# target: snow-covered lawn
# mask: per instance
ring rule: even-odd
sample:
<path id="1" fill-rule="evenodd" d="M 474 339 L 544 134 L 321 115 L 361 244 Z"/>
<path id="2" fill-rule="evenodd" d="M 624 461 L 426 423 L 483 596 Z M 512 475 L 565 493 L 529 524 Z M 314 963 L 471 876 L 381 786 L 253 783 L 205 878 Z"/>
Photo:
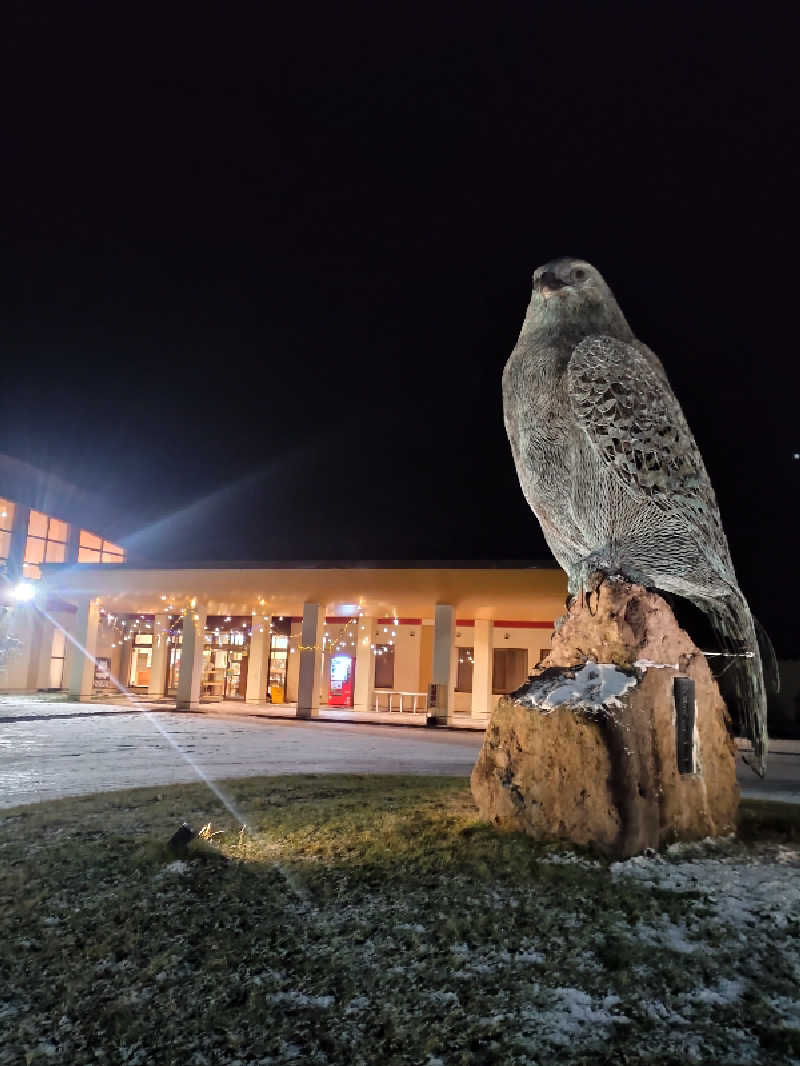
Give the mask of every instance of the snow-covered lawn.
<path id="1" fill-rule="evenodd" d="M 479 822 L 463 779 L 331 776 L 236 780 L 223 790 L 248 831 L 200 785 L 121 792 L 12 810 L 0 817 L 0 1063 L 254 1064 L 305 1063 L 419 1064 L 650 1063 L 800 1063 L 800 859 L 797 826 L 786 813 L 776 830 L 766 815 L 750 824 L 770 830 L 758 843 L 706 842 L 616 864 L 498 832 Z M 163 845 L 183 819 L 222 829 L 224 834 L 176 859 Z"/>

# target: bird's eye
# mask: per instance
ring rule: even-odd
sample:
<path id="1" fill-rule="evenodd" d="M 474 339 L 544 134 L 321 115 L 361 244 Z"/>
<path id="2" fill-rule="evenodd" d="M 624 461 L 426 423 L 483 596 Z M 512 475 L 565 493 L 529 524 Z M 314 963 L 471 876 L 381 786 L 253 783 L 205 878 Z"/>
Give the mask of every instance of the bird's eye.
<path id="1" fill-rule="evenodd" d="M 578 268 L 572 271 L 572 276 L 574 280 L 579 281 L 584 280 L 586 276 L 586 271 L 580 268 Z"/>

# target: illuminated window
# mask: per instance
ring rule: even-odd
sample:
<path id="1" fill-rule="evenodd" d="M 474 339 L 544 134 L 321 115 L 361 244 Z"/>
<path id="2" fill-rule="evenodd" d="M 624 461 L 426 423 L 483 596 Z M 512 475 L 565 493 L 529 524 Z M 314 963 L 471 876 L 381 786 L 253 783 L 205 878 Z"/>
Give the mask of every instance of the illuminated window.
<path id="1" fill-rule="evenodd" d="M 28 531 L 24 561 L 24 575 L 29 578 L 38 578 L 42 575 L 38 563 L 60 563 L 65 561 L 68 535 L 68 526 L 66 522 L 32 509 L 29 516 Z"/>
<path id="2" fill-rule="evenodd" d="M 124 549 L 86 530 L 81 530 L 79 544 L 78 563 L 113 563 L 118 564 L 126 562 Z"/>
<path id="3" fill-rule="evenodd" d="M 14 503 L 3 498 L 0 498 L 0 559 L 7 559 L 9 554 L 10 546 L 11 534 L 13 526 L 15 507 Z"/>

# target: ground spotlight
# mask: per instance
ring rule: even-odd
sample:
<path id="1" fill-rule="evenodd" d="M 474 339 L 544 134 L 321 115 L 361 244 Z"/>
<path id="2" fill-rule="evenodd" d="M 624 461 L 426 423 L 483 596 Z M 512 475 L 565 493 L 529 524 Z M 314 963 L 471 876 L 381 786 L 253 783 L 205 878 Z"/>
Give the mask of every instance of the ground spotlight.
<path id="1" fill-rule="evenodd" d="M 168 843 L 168 848 L 173 854 L 180 855 L 185 855 L 189 843 L 196 835 L 192 828 L 186 823 L 183 823 L 170 839 Z"/>
<path id="2" fill-rule="evenodd" d="M 34 597 L 36 592 L 36 588 L 31 582 L 23 581 L 19 581 L 12 590 L 12 596 L 18 602 L 30 602 Z"/>

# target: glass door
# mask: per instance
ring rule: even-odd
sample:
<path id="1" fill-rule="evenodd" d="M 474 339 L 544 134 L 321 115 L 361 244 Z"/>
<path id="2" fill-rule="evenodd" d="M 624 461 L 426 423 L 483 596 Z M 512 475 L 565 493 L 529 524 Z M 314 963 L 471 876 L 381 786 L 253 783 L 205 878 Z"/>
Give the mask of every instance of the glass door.
<path id="1" fill-rule="evenodd" d="M 236 649 L 227 650 L 227 662 L 225 674 L 224 699 L 245 699 L 247 667 L 247 656 L 242 650 Z"/>
<path id="2" fill-rule="evenodd" d="M 149 685 L 152 656 L 152 646 L 153 638 L 152 633 L 137 632 L 134 637 L 131 658 L 130 673 L 126 684 L 131 688 L 145 688 Z"/>
<path id="3" fill-rule="evenodd" d="M 269 665 L 269 686 L 268 697 L 273 704 L 281 704 L 286 702 L 286 693 L 288 666 L 289 644 L 289 635 L 272 634 Z"/>
<path id="4" fill-rule="evenodd" d="M 181 649 L 180 645 L 173 642 L 177 639 L 173 636 L 169 649 L 167 693 L 170 695 L 177 694 L 178 684 L 180 671 Z"/>
<path id="5" fill-rule="evenodd" d="M 227 651 L 222 648 L 213 646 L 204 648 L 203 675 L 201 689 L 201 697 L 211 701 L 218 701 L 223 698 L 227 665 Z"/>

